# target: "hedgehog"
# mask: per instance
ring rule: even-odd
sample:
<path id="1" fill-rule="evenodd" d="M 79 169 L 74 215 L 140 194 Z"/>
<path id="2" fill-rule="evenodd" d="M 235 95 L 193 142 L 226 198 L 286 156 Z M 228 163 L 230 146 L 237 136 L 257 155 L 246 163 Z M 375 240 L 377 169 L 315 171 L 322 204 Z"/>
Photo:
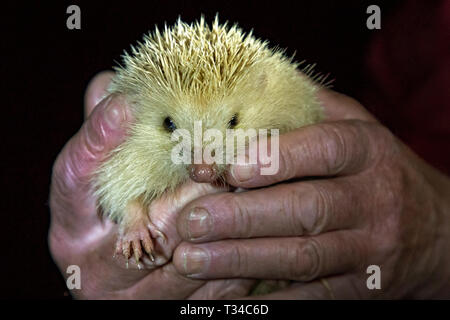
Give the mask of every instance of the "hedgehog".
<path id="1" fill-rule="evenodd" d="M 194 123 L 200 121 L 203 129 L 213 128 L 224 132 L 228 129 L 278 129 L 281 134 L 294 129 L 321 121 L 323 117 L 323 112 L 316 97 L 316 91 L 323 83 L 324 77 L 312 75 L 313 65 L 298 69 L 303 62 L 297 63 L 282 50 L 269 47 L 268 42 L 257 39 L 251 32 L 245 33 L 236 25 L 220 24 L 217 16 L 211 24 L 206 23 L 203 16 L 192 24 L 183 23 L 180 17 L 173 27 L 165 26 L 163 32 L 158 29 L 144 36 L 143 41 L 131 47 L 131 52 L 123 54 L 123 63 L 115 68 L 116 73 L 108 89 L 108 94 L 121 94 L 130 107 L 134 120 L 128 129 L 129 133 L 125 141 L 113 151 L 100 166 L 93 179 L 99 209 L 110 219 L 120 225 L 116 251 L 127 259 L 134 256 L 138 265 L 144 255 L 155 261 L 154 239 L 167 240 L 165 235 L 151 222 L 148 211 L 151 203 L 165 194 L 174 192 L 182 185 L 190 180 L 205 183 L 223 182 L 227 164 L 196 164 L 174 163 L 171 156 L 172 150 L 177 142 L 172 139 L 172 134 L 178 129 L 185 129 L 193 135 Z"/>

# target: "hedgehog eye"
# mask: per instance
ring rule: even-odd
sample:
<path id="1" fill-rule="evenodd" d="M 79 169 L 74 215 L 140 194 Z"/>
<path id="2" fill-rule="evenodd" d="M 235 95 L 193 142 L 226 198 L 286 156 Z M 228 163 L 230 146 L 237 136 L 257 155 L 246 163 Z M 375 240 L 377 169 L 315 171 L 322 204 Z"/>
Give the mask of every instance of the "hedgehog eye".
<path id="1" fill-rule="evenodd" d="M 228 125 L 229 128 L 234 128 L 238 123 L 238 115 L 236 114 L 235 113 L 229 122 Z"/>
<path id="2" fill-rule="evenodd" d="M 169 132 L 172 132 L 176 130 L 177 129 L 176 126 L 170 117 L 166 117 L 163 122 L 164 129 Z"/>

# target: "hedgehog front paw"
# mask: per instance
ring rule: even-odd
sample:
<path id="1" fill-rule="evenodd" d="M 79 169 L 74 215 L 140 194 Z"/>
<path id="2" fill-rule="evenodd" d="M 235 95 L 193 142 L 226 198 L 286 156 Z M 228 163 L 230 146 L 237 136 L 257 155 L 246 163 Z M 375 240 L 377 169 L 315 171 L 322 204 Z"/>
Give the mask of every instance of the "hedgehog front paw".
<path id="1" fill-rule="evenodd" d="M 125 265 L 127 269 L 130 266 L 129 261 L 131 257 L 134 257 L 133 267 L 135 265 L 139 269 L 148 268 L 152 268 L 163 265 L 168 259 L 155 251 L 155 240 L 159 238 L 161 244 L 167 244 L 167 238 L 164 233 L 159 230 L 150 220 L 147 214 L 143 212 L 143 208 L 132 203 L 128 208 L 127 213 L 127 218 L 121 224 L 119 231 L 119 235 L 116 244 L 114 257 L 123 257 L 125 260 Z"/>
<path id="2" fill-rule="evenodd" d="M 144 223 L 130 227 L 125 230 L 120 232 L 116 245 L 115 254 L 116 257 L 122 255 L 125 259 L 125 264 L 126 268 L 129 268 L 129 259 L 134 256 L 135 263 L 138 268 L 141 269 L 143 268 L 142 262 L 146 266 L 154 265 L 155 261 L 154 243 L 151 236 L 151 232 Z"/>

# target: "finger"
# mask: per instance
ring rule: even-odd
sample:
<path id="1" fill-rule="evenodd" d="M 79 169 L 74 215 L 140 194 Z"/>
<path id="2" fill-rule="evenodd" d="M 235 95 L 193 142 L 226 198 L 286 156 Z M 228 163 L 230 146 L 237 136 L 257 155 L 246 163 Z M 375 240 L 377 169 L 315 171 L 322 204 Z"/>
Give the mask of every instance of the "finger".
<path id="1" fill-rule="evenodd" d="M 248 238 L 272 236 L 294 236 L 313 235 L 332 230 L 354 227 L 363 219 L 360 208 L 361 205 L 353 194 L 360 194 L 361 190 L 357 190 L 349 183 L 342 179 L 334 179 L 282 184 L 267 188 L 238 193 L 224 193 L 206 196 L 193 201 L 180 212 L 177 219 L 177 226 L 178 232 L 183 239 L 192 242 L 202 242 L 233 238 Z"/>
<path id="2" fill-rule="evenodd" d="M 255 164 L 233 164 L 226 175 L 226 179 L 231 185 L 248 188 L 265 186 L 294 178 L 321 176 L 330 176 L 354 174 L 363 171 L 381 157 L 385 148 L 383 146 L 384 138 L 389 136 L 381 125 L 357 120 L 346 120 L 337 122 L 323 123 L 297 129 L 280 136 L 278 147 L 275 143 L 272 151 L 272 137 L 258 140 L 258 143 L 250 144 L 247 152 L 256 158 Z M 265 147 L 267 144 L 271 159 L 268 165 L 268 156 L 261 156 L 259 146 Z"/>
<path id="3" fill-rule="evenodd" d="M 331 121 L 346 120 L 351 120 L 351 119 L 368 121 L 377 122 L 376 118 L 365 109 L 359 102 L 352 98 L 348 96 L 326 88 L 322 88 L 318 91 L 317 96 L 321 104 L 324 108 L 325 120 Z"/>
<path id="4" fill-rule="evenodd" d="M 78 132 L 65 146 L 55 162 L 53 169 L 52 187 L 50 202 L 51 205 L 57 207 L 63 207 L 62 212 L 71 212 L 70 208 L 76 208 L 76 210 L 71 210 L 76 214 L 96 215 L 95 200 L 91 197 L 90 182 L 93 172 L 106 157 L 109 152 L 123 141 L 126 131 L 127 124 L 130 120 L 131 116 L 127 105 L 123 98 L 119 96 L 110 96 L 98 105 Z M 52 210 L 59 213 L 62 210 Z"/>
<path id="5" fill-rule="evenodd" d="M 107 93 L 107 89 L 112 79 L 115 74 L 111 71 L 102 71 L 95 76 L 89 83 L 85 93 L 84 102 L 84 111 L 85 119 L 88 118 L 91 113 L 97 104 L 106 97 Z"/>
<path id="6" fill-rule="evenodd" d="M 202 279 L 241 278 L 276 279 L 281 279 L 301 281 L 309 281 L 323 276 L 350 271 L 360 266 L 364 256 L 363 240 L 359 234 L 349 231 L 336 231 L 312 237 L 272 238 L 262 238 L 238 240 L 227 240 L 194 245 L 184 242 L 176 250 L 173 257 L 174 265 L 180 273 L 193 278 Z"/>

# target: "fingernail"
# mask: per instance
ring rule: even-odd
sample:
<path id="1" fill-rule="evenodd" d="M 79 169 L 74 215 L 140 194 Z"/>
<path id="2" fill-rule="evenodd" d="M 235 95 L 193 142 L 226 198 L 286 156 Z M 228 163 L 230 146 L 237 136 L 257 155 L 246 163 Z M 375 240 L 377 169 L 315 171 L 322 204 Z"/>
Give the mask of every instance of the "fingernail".
<path id="1" fill-rule="evenodd" d="M 199 238 L 207 234 L 211 229 L 212 224 L 211 217 L 208 211 L 202 208 L 194 208 L 190 213 L 188 217 L 188 230 L 189 238 L 192 240 Z"/>
<path id="2" fill-rule="evenodd" d="M 246 165 L 233 165 L 231 171 L 231 173 L 234 179 L 239 182 L 243 182 L 249 180 L 254 176 L 255 170 L 256 169 L 255 165 L 248 164 Z"/>
<path id="3" fill-rule="evenodd" d="M 123 107 L 115 103 L 111 103 L 106 107 L 105 119 L 108 125 L 111 129 L 115 129 L 119 128 L 122 122 L 125 118 Z"/>
<path id="4" fill-rule="evenodd" d="M 210 257 L 207 251 L 198 248 L 185 249 L 187 250 L 183 253 L 184 261 L 184 268 L 186 275 L 191 276 L 195 276 L 199 275 L 206 270 L 208 266 L 210 261 Z"/>

